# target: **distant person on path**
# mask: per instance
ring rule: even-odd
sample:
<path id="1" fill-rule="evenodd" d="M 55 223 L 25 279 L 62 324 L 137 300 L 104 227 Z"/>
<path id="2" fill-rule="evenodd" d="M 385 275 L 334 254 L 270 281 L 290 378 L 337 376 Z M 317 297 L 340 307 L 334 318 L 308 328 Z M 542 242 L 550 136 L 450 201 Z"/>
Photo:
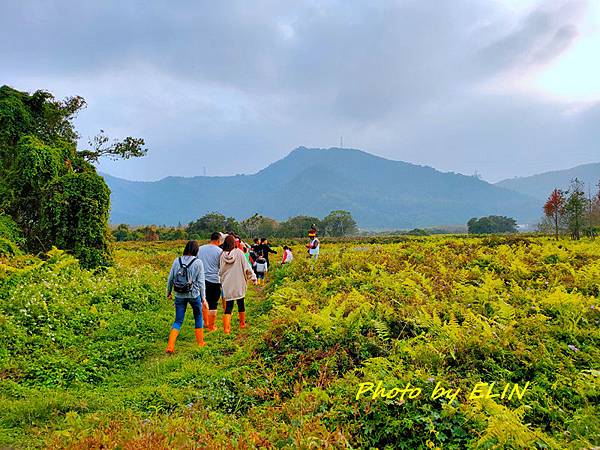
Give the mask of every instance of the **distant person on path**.
<path id="1" fill-rule="evenodd" d="M 221 296 L 221 284 L 219 275 L 220 257 L 223 251 L 221 247 L 222 243 L 222 237 L 220 232 L 213 232 L 210 238 L 210 243 L 204 245 L 199 248 L 198 255 L 204 265 L 207 307 L 207 309 L 203 308 L 203 315 L 206 319 L 205 326 L 210 331 L 216 331 L 216 320 L 217 316 L 218 302 Z"/>
<path id="2" fill-rule="evenodd" d="M 309 242 L 306 246 L 308 250 L 309 257 L 315 260 L 318 258 L 320 247 L 320 242 L 317 237 L 317 231 L 314 224 L 309 231 L 308 235 L 309 237 Z"/>
<path id="3" fill-rule="evenodd" d="M 277 254 L 277 252 L 272 249 L 271 248 L 269 242 L 267 238 L 262 238 L 260 247 L 260 251 L 261 251 L 263 256 L 266 260 L 268 265 L 269 263 L 269 255 L 270 253 Z"/>
<path id="4" fill-rule="evenodd" d="M 228 236 L 225 240 L 223 251 L 220 257 L 220 267 L 219 272 L 223 293 L 223 297 L 226 303 L 225 312 L 223 318 L 224 333 L 229 334 L 231 330 L 231 317 L 235 300 L 237 303 L 240 322 L 240 328 L 246 328 L 246 319 L 244 299 L 247 291 L 247 280 L 251 278 L 254 283 L 258 282 L 256 276 L 242 251 L 236 247 L 235 238 L 232 236 Z"/>
<path id="5" fill-rule="evenodd" d="M 268 271 L 268 263 L 265 257 L 261 254 L 258 258 L 256 262 L 256 274 L 258 282 L 259 285 L 264 284 L 264 282 L 266 275 Z"/>
<path id="6" fill-rule="evenodd" d="M 249 251 L 248 246 L 244 244 L 241 249 L 243 252 L 246 259 L 251 266 L 252 264 L 251 259 Z"/>
<path id="7" fill-rule="evenodd" d="M 254 243 L 250 248 L 249 254 L 251 259 L 251 264 L 254 272 L 256 273 L 256 260 L 258 259 L 260 247 L 260 241 L 258 238 L 254 238 Z"/>
<path id="8" fill-rule="evenodd" d="M 170 354 L 174 353 L 174 346 L 184 320 L 186 310 L 189 302 L 193 311 L 195 322 L 195 331 L 196 341 L 199 346 L 205 346 L 204 339 L 202 308 L 201 303 L 208 307 L 206 300 L 204 267 L 202 261 L 197 256 L 199 249 L 198 241 L 190 240 L 186 245 L 182 256 L 175 259 L 170 272 L 167 283 L 167 299 L 172 300 L 172 291 L 175 290 L 175 298 L 174 302 L 175 310 L 175 319 L 169 335 L 166 352 Z"/>
<path id="9" fill-rule="evenodd" d="M 293 255 L 291 250 L 290 247 L 286 246 L 284 246 L 283 249 L 283 254 L 282 265 L 290 263 L 293 259 Z"/>

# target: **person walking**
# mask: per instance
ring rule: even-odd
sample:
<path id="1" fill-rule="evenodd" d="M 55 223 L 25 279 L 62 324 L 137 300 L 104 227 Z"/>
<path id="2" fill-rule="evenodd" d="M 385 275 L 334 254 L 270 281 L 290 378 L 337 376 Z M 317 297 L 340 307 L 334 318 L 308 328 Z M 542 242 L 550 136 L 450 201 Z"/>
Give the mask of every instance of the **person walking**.
<path id="1" fill-rule="evenodd" d="M 223 295 L 226 305 L 223 320 L 224 334 L 230 334 L 231 328 L 231 317 L 233 310 L 234 302 L 237 302 L 240 324 L 240 328 L 246 328 L 246 314 L 244 301 L 247 289 L 247 280 L 250 279 L 256 284 L 257 280 L 256 276 L 242 251 L 236 247 L 235 237 L 231 236 L 227 236 L 224 245 L 223 252 L 220 256 L 220 265 L 219 274 L 222 287 Z"/>
<path id="2" fill-rule="evenodd" d="M 199 248 L 198 241 L 191 240 L 186 243 L 182 256 L 175 258 L 167 282 L 167 297 L 170 301 L 173 297 L 172 292 L 175 291 L 175 319 L 169 335 L 166 353 L 173 354 L 176 341 L 183 323 L 188 302 L 192 308 L 195 322 L 195 333 L 196 341 L 199 346 L 205 346 L 204 338 L 202 308 L 202 303 L 207 305 L 205 293 L 205 279 L 203 263 L 197 256 Z"/>
<path id="3" fill-rule="evenodd" d="M 221 233 L 217 232 L 212 232 L 209 243 L 201 246 L 198 252 L 198 256 L 203 264 L 205 272 L 205 284 L 207 307 L 203 307 L 203 316 L 205 319 L 205 327 L 210 331 L 216 331 L 216 326 L 217 312 L 219 299 L 221 298 L 221 283 L 219 275 L 220 257 L 223 251 L 221 247 Z"/>
<path id="4" fill-rule="evenodd" d="M 266 275 L 268 271 L 268 264 L 266 260 L 262 254 L 261 254 L 256 261 L 256 266 L 255 270 L 257 278 L 257 282 L 259 285 L 264 284 L 264 282 Z"/>
<path id="5" fill-rule="evenodd" d="M 262 238 L 261 243 L 260 250 L 263 256 L 266 260 L 268 265 L 269 265 L 269 255 L 270 253 L 277 254 L 276 250 L 271 249 L 269 242 L 267 238 Z"/>

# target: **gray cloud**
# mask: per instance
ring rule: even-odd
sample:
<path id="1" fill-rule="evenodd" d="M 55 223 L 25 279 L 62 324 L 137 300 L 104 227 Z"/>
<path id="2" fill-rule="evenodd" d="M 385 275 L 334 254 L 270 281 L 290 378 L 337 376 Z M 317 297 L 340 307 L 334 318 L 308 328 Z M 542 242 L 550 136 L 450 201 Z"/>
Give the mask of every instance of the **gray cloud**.
<path id="1" fill-rule="evenodd" d="M 571 107 L 521 95 L 510 98 L 482 93 L 479 86 L 513 71 L 524 71 L 552 61 L 575 40 L 585 9 L 585 2 L 576 0 L 541 4 L 522 17 L 494 2 L 471 0 L 358 2 L 354 1 L 286 1 L 176 2 L 110 1 L 94 2 L 25 0 L 0 6 L 0 70 L 6 83 L 22 89 L 46 88 L 60 95 L 82 94 L 90 106 L 77 120 L 83 136 L 93 135 L 101 127 L 116 136 L 143 135 L 153 151 L 143 160 L 101 164 L 101 168 L 117 175 L 139 179 L 201 174 L 205 165 L 211 175 L 256 171 L 299 145 L 332 147 L 343 134 L 348 144 L 381 155 L 468 173 L 478 170 L 489 179 L 524 174 L 597 159 L 596 107 L 574 116 L 564 113 Z"/>

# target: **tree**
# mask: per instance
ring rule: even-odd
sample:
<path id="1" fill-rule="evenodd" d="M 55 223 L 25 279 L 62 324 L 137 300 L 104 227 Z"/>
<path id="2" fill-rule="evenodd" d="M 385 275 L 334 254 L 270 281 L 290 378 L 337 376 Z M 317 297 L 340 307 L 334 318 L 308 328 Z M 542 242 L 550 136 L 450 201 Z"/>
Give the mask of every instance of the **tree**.
<path id="1" fill-rule="evenodd" d="M 186 230 L 190 238 L 197 239 L 201 238 L 204 239 L 209 237 L 212 232 L 219 231 L 224 232 L 231 231 L 235 233 L 239 233 L 240 227 L 236 219 L 230 217 L 228 218 L 222 214 L 217 212 L 212 212 L 203 216 L 197 220 L 189 224 Z"/>
<path id="2" fill-rule="evenodd" d="M 46 247 L 45 242 L 50 242 L 58 248 L 72 250 L 83 266 L 89 268 L 110 265 L 112 258 L 108 244 L 110 240 L 110 233 L 108 227 L 110 200 L 110 191 L 102 178 L 93 172 L 76 173 L 70 172 L 50 182 L 44 192 L 45 196 L 42 200 L 41 216 L 38 228 L 40 235 L 40 244 L 45 251 L 50 249 Z"/>
<path id="3" fill-rule="evenodd" d="M 596 227 L 600 226 L 600 180 L 597 185 L 597 190 L 596 194 L 592 197 L 591 202 L 591 215 L 590 219 L 592 226 Z"/>
<path id="4" fill-rule="evenodd" d="M 325 217 L 321 223 L 325 235 L 338 237 L 355 234 L 358 232 L 358 227 L 350 212 L 342 210 L 331 211 L 328 216 Z"/>
<path id="5" fill-rule="evenodd" d="M 307 216 L 296 216 L 288 218 L 288 220 L 280 223 L 278 236 L 285 237 L 304 237 L 313 224 L 318 228 L 316 229 L 322 228 L 321 221 L 317 217 Z"/>
<path id="6" fill-rule="evenodd" d="M 275 235 L 280 224 L 275 220 L 255 213 L 254 215 L 241 222 L 240 227 L 243 234 L 248 238 L 261 237 L 269 237 Z"/>
<path id="7" fill-rule="evenodd" d="M 110 192 L 103 179 L 88 160 L 97 160 L 100 156 L 110 154 L 123 157 L 141 156 L 147 151 L 141 148 L 144 140 L 128 137 L 122 142 L 114 142 L 107 147 L 88 151 L 78 151 L 77 146 L 78 135 L 72 123 L 78 112 L 85 107 L 85 100 L 78 96 L 59 101 L 46 91 L 37 91 L 32 94 L 18 91 L 3 85 L 0 89 L 0 209 L 12 217 L 22 231 L 26 249 L 33 252 L 49 250 L 53 245 L 72 251 L 84 267 L 93 267 L 109 264 L 111 260 L 109 246 L 108 214 L 110 203 Z M 88 157 L 95 152 L 96 157 Z"/>
<path id="8" fill-rule="evenodd" d="M 517 224 L 515 219 L 504 216 L 498 216 L 493 215 L 485 217 L 470 219 L 467 224 L 469 234 L 482 234 L 505 233 L 513 233 L 517 232 Z"/>
<path id="9" fill-rule="evenodd" d="M 130 229 L 128 225 L 126 224 L 120 224 L 113 233 L 113 237 L 114 237 L 116 241 L 120 242 L 130 240 Z"/>
<path id="10" fill-rule="evenodd" d="M 144 140 L 140 138 L 127 137 L 122 141 L 113 140 L 112 143 L 109 138 L 105 135 L 104 130 L 100 130 L 100 133 L 88 141 L 92 150 L 85 150 L 77 152 L 87 161 L 92 162 L 96 162 L 102 157 L 106 156 L 113 160 L 120 159 L 129 159 L 135 157 L 145 156 L 148 150 L 143 147 L 145 144 Z"/>
<path id="11" fill-rule="evenodd" d="M 144 234 L 144 240 L 147 241 L 156 241 L 160 239 L 160 238 L 157 226 L 153 225 L 152 225 L 145 227 L 141 230 Z"/>
<path id="12" fill-rule="evenodd" d="M 554 189 L 547 200 L 544 206 L 544 212 L 546 216 L 552 220 L 554 227 L 555 239 L 558 240 L 559 238 L 559 225 L 561 221 L 562 216 L 565 211 L 565 199 L 564 195 L 562 191 L 558 189 Z"/>
<path id="13" fill-rule="evenodd" d="M 573 239 L 578 240 L 581 236 L 581 231 L 583 227 L 585 219 L 585 215 L 587 208 L 587 201 L 583 187 L 583 183 L 578 179 L 576 178 L 571 181 L 571 185 L 568 192 L 569 194 L 565 204 L 565 210 L 567 217 L 569 230 Z"/>

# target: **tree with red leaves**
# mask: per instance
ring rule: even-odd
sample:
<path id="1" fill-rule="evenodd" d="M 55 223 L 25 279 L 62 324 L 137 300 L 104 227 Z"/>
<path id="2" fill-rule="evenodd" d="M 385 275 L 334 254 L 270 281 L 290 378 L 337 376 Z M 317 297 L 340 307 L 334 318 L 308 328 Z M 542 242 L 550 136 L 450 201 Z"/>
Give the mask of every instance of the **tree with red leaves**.
<path id="1" fill-rule="evenodd" d="M 555 237 L 557 241 L 559 238 L 559 224 L 562 216 L 564 212 L 565 202 L 566 202 L 564 194 L 560 189 L 554 189 L 550 195 L 547 201 L 544 206 L 544 212 L 547 217 L 552 219 L 554 224 L 555 232 Z"/>

